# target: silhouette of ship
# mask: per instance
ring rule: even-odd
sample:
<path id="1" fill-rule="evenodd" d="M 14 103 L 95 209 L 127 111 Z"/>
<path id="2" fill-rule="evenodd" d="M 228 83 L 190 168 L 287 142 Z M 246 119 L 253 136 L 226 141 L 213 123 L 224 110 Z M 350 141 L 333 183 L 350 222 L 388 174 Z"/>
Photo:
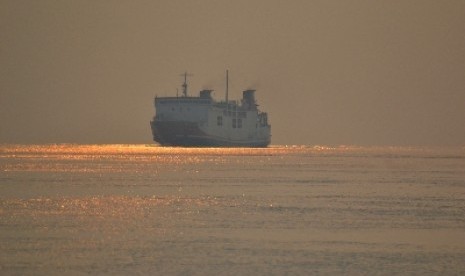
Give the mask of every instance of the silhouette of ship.
<path id="1" fill-rule="evenodd" d="M 267 113 L 259 111 L 255 98 L 255 90 L 243 90 L 243 97 L 240 101 L 228 100 L 228 71 L 226 71 L 226 96 L 224 101 L 215 101 L 211 94 L 213 90 L 201 90 L 198 97 L 188 96 L 187 72 L 183 74 L 182 95 L 174 97 L 155 97 L 154 102 L 156 113 L 150 123 L 154 141 L 164 146 L 211 147 L 267 147 L 271 140 L 271 127 L 268 121 Z"/>

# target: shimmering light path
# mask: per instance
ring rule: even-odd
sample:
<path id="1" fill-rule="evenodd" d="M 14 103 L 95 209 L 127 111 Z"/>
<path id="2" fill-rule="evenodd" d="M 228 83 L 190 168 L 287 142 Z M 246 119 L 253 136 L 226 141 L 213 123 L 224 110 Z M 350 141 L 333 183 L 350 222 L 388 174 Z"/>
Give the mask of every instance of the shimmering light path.
<path id="1" fill-rule="evenodd" d="M 166 148 L 149 145 L 0 145 L 0 274 L 135 274 L 222 274 L 304 274 L 313 273 L 336 274 L 465 274 L 465 213 L 465 149 L 391 148 L 276 146 L 264 149 L 234 148 Z"/>

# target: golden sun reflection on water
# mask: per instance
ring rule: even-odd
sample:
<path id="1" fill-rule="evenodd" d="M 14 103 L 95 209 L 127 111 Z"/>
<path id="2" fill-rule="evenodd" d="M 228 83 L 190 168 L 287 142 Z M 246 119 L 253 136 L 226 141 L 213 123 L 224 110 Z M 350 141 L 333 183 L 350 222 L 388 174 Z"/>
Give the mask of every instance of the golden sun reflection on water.
<path id="1" fill-rule="evenodd" d="M 266 148 L 199 148 L 163 147 L 154 145 L 134 144 L 114 144 L 92 145 L 64 144 L 51 144 L 49 145 L 0 145 L 0 172 L 28 171 L 33 172 L 66 172 L 89 173 L 114 172 L 136 172 L 142 170 L 151 169 L 155 166 L 173 166 L 204 163 L 221 164 L 229 161 L 236 156 L 238 161 L 242 156 L 255 161 L 252 157 L 261 157 L 260 162 L 266 162 L 269 157 L 303 156 L 307 157 L 330 156 L 364 156 L 368 155 L 387 156 L 409 156 L 414 155 L 423 156 L 427 155 L 436 156 L 442 155 L 446 151 L 434 151 L 436 149 L 404 147 L 373 147 L 339 146 L 335 147 L 327 146 L 284 146 L 277 145 Z M 465 151 L 453 149 L 446 153 L 451 156 L 464 157 Z"/>
<path id="2" fill-rule="evenodd" d="M 122 172 L 126 171 L 135 172 L 146 169 L 147 166 L 160 165 L 158 166 L 171 165 L 196 164 L 204 162 L 223 163 L 226 156 L 261 156 L 282 153 L 284 148 L 197 148 L 163 147 L 148 145 L 128 145 L 124 144 L 98 145 L 53 144 L 51 145 L 0 145 L 0 171 L 7 172 L 21 171 L 40 172 L 68 172 L 89 173 L 112 172 Z"/>
<path id="3" fill-rule="evenodd" d="M 291 153 L 292 149 L 283 147 L 257 148 L 193 148 L 171 147 L 162 147 L 151 145 L 111 144 L 103 145 L 53 144 L 51 145 L 0 145 L 0 171 L 62 172 L 96 173 L 101 172 L 117 172 L 128 171 L 135 172 L 147 166 L 156 164 L 161 166 L 166 165 L 196 164 L 204 162 L 223 163 L 226 156 L 262 156 Z"/>
<path id="4" fill-rule="evenodd" d="M 85 158 L 92 156 L 111 155 L 113 158 L 119 156 L 142 155 L 259 155 L 288 152 L 297 147 L 284 147 L 280 146 L 265 148 L 203 148 L 167 147 L 162 147 L 154 145 L 134 144 L 113 144 L 91 145 L 63 144 L 52 144 L 50 145 L 0 145 L 0 156 L 7 157 L 27 157 L 36 156 L 41 158 L 45 157 L 66 159 Z M 318 147 L 319 151 L 323 148 Z"/>
<path id="5" fill-rule="evenodd" d="M 113 157 L 125 157 L 133 155 L 201 155 L 245 155 L 243 156 L 303 153 L 331 153 L 376 152 L 417 153 L 431 153 L 440 150 L 444 152 L 445 148 L 400 147 L 389 146 L 385 147 L 374 147 L 348 146 L 344 145 L 336 146 L 328 146 L 316 145 L 312 146 L 300 145 L 275 145 L 265 148 L 219 148 L 197 147 L 165 147 L 149 144 L 63 144 L 24 145 L 16 144 L 0 144 L 0 157 L 48 157 L 52 158 L 55 157 L 64 159 L 87 158 L 94 156 L 110 155 Z M 465 152 L 465 148 L 452 148 L 448 150 L 461 153 Z"/>

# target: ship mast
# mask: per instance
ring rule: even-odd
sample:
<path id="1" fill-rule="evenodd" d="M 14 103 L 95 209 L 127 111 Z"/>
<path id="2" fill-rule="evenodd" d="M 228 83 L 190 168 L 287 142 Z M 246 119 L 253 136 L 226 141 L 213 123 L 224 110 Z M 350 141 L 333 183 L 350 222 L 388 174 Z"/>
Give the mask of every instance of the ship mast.
<path id="1" fill-rule="evenodd" d="M 229 83 L 228 78 L 228 70 L 226 70 L 226 91 L 225 100 L 227 108 L 228 110 L 228 104 L 229 106 L 228 99 L 228 81 Z"/>
<path id="2" fill-rule="evenodd" d="M 185 73 L 180 76 L 184 76 L 184 83 L 182 84 L 183 92 L 182 90 L 183 97 L 187 97 L 187 86 L 188 88 L 187 81 L 187 76 L 192 76 L 192 75 L 187 73 L 187 70 Z"/>

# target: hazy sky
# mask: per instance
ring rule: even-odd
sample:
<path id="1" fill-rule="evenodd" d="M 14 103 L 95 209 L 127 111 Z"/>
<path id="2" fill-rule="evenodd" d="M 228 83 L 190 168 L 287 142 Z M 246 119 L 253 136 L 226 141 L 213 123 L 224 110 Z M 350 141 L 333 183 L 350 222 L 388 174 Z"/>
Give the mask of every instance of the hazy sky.
<path id="1" fill-rule="evenodd" d="M 190 93 L 196 95 L 201 88 L 214 88 L 217 100 L 224 97 L 224 77 L 226 68 L 230 70 L 230 98 L 240 98 L 243 89 L 255 87 L 260 108 L 269 113 L 273 144 L 346 145 L 465 145 L 465 1 L 390 0 L 386 1 L 307 0 L 301 1 L 229 1 L 175 1 L 44 1 L 0 0 L 0 143 L 151 143 L 150 120 L 154 113 L 153 100 L 154 95 L 175 95 L 183 79 L 178 75 L 186 70 L 194 75 L 190 79 Z"/>

